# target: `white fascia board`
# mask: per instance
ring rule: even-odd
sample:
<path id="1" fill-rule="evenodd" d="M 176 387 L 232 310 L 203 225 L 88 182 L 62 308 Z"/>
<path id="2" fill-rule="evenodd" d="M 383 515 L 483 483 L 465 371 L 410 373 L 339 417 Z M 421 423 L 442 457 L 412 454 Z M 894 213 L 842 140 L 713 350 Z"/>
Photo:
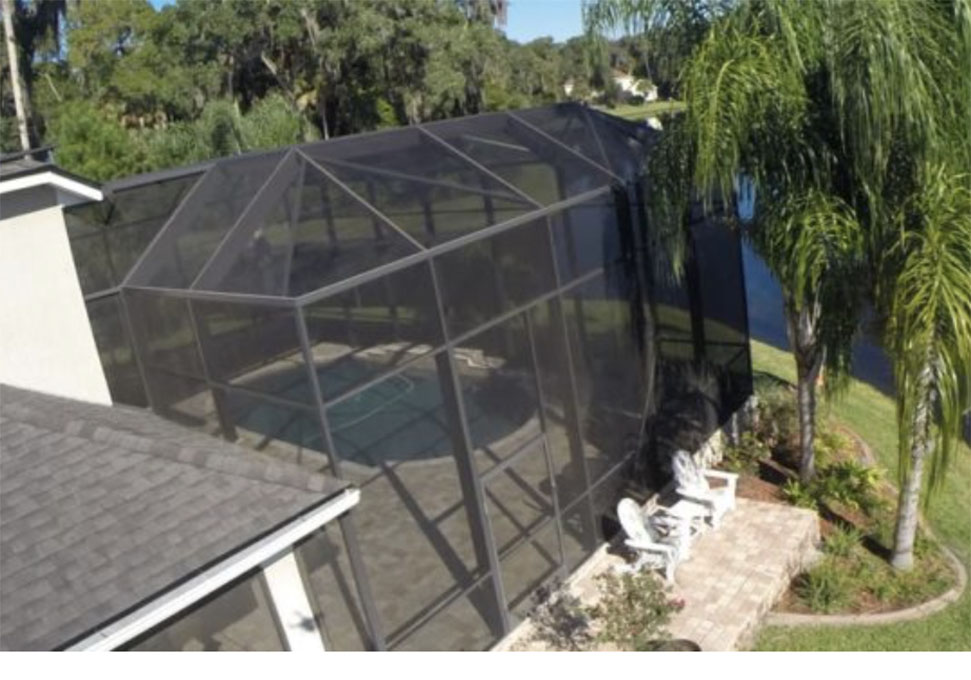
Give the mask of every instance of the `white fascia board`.
<path id="1" fill-rule="evenodd" d="M 123 618 L 96 632 L 68 648 L 68 651 L 108 651 L 116 648 L 175 615 L 249 571 L 272 561 L 298 541 L 354 507 L 360 501 L 360 491 L 355 488 L 345 490 L 334 499 L 267 536 L 257 543 L 234 554 L 175 589 L 146 604 Z"/>
<path id="2" fill-rule="evenodd" d="M 52 171 L 45 171 L 4 180 L 0 181 L 0 194 L 10 193 L 16 191 L 49 185 L 80 197 L 86 200 L 100 201 L 104 199 L 102 191 L 87 184 Z"/>

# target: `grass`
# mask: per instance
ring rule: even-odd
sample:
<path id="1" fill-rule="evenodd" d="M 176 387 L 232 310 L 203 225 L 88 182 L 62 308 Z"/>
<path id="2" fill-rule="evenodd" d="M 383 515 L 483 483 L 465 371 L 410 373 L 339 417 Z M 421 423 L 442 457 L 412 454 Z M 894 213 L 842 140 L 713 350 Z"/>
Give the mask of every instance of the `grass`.
<path id="1" fill-rule="evenodd" d="M 675 100 L 667 100 L 663 101 L 653 101 L 638 105 L 631 105 L 627 104 L 619 105 L 613 108 L 601 107 L 597 107 L 609 114 L 630 120 L 643 121 L 645 117 L 654 116 L 667 113 L 671 113 L 683 110 L 685 106 L 683 102 Z"/>
<path id="2" fill-rule="evenodd" d="M 754 649 L 775 651 L 788 650 L 876 651 L 903 650 L 971 650 L 971 595 L 967 589 L 958 602 L 938 614 L 917 621 L 877 626 L 815 627 L 800 628 L 768 627 L 761 631 Z M 896 479 L 897 463 L 895 404 L 893 400 L 867 384 L 853 380 L 847 392 L 835 403 L 821 405 L 837 421 L 854 430 L 868 443 L 880 465 L 886 469 L 888 479 Z M 926 515 L 934 531 L 957 555 L 967 568 L 971 568 L 971 449 L 962 443 L 953 461 L 949 474 Z M 753 371 L 773 374 L 792 383 L 796 378 L 791 354 L 753 340 L 752 345 Z"/>

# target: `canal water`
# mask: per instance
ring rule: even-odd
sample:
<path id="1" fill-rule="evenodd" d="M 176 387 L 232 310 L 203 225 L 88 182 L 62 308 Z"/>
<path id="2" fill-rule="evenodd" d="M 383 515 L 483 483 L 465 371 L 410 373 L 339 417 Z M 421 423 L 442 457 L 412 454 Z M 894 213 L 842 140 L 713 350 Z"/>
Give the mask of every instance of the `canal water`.
<path id="1" fill-rule="evenodd" d="M 780 287 L 764 262 L 751 248 L 748 243 L 743 243 L 743 254 L 750 334 L 752 338 L 785 350 L 790 350 L 786 331 Z M 892 368 L 887 356 L 874 338 L 862 333 L 855 338 L 852 361 L 852 374 L 857 378 L 872 385 L 889 396 L 893 396 L 894 392 Z"/>

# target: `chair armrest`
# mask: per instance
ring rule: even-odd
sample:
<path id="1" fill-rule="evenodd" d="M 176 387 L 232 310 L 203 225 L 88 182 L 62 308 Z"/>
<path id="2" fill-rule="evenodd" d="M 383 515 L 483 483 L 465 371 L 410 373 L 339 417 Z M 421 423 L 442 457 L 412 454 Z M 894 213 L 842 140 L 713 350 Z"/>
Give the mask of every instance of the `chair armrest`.
<path id="1" fill-rule="evenodd" d="M 724 480 L 727 482 L 735 482 L 739 476 L 737 473 L 726 472 L 717 470 L 705 470 L 703 473 L 704 476 Z"/>
<path id="2" fill-rule="evenodd" d="M 681 488 L 677 488 L 676 493 L 684 499 L 701 505 L 710 510 L 714 509 L 715 501 L 711 495 L 702 495 L 694 491 Z"/>
<path id="3" fill-rule="evenodd" d="M 625 543 L 628 547 L 638 550 L 660 553 L 672 558 L 675 554 L 676 550 L 673 546 L 650 542 L 641 542 L 626 538 Z"/>
<path id="4" fill-rule="evenodd" d="M 734 496 L 739 475 L 735 473 L 726 472 L 715 470 L 705 470 L 704 475 L 713 479 L 718 479 L 723 480 L 731 495 Z"/>

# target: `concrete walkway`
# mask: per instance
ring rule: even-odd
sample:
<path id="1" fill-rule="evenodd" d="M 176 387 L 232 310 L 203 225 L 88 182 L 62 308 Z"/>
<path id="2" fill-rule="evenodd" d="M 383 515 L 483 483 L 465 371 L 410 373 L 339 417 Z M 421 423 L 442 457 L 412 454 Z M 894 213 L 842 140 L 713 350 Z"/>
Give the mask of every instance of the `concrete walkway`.
<path id="1" fill-rule="evenodd" d="M 694 542 L 691 558 L 677 567 L 672 595 L 684 599 L 685 607 L 675 616 L 669 628 L 672 637 L 694 640 L 706 651 L 725 651 L 743 648 L 749 644 L 763 617 L 783 594 L 792 578 L 813 560 L 819 538 L 819 528 L 816 514 L 808 510 L 738 498 L 736 509 L 726 516 L 718 530 L 709 530 Z M 597 553 L 574 576 L 568 584 L 569 591 L 586 604 L 593 604 L 598 596 L 596 576 L 625 562 L 624 556 L 613 554 L 605 548 Z M 527 621 L 496 649 L 541 650 L 550 648 L 535 639 L 531 621 Z"/>

